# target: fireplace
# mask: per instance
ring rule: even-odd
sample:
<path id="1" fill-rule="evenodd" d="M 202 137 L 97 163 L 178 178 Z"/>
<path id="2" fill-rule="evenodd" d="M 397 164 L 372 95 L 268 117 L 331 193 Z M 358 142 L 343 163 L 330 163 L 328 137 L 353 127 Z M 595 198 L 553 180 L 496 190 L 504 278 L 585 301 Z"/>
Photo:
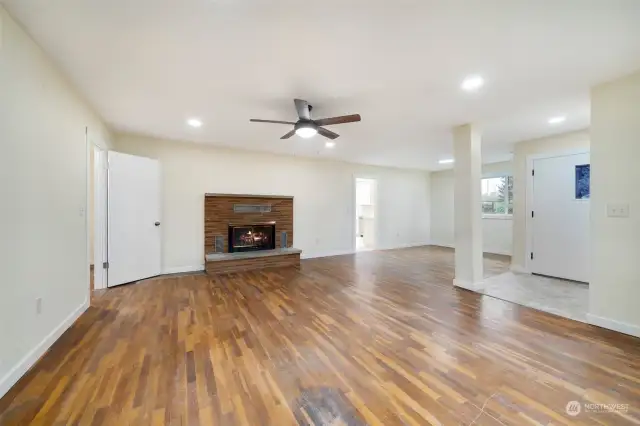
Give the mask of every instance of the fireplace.
<path id="1" fill-rule="evenodd" d="M 266 223 L 242 225 L 229 225 L 228 229 L 229 253 L 247 251 L 268 250 L 275 249 L 275 222 L 270 223 Z"/>

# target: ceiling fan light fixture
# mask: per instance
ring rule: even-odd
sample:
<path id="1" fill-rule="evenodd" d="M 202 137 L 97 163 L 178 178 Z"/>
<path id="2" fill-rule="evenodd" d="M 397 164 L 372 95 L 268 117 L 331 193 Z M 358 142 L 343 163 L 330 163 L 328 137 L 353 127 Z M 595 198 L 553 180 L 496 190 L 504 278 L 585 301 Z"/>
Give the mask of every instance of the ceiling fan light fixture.
<path id="1" fill-rule="evenodd" d="M 296 107 L 298 118 L 297 122 L 274 120 L 254 119 L 250 119 L 251 122 L 281 124 L 294 125 L 294 128 L 282 136 L 280 139 L 288 139 L 296 134 L 305 139 L 310 138 L 318 134 L 331 140 L 337 139 L 340 135 L 324 127 L 325 126 L 340 124 L 352 123 L 361 121 L 361 115 L 355 114 L 333 117 L 323 118 L 316 120 L 312 119 L 310 114 L 312 107 L 307 101 L 299 99 L 294 99 L 294 103 Z"/>
<path id="2" fill-rule="evenodd" d="M 554 125 L 562 123 L 565 121 L 566 121 L 566 116 L 553 116 L 555 117 L 551 117 L 548 121 L 549 124 Z"/>
<path id="3" fill-rule="evenodd" d="M 310 138 L 314 136 L 318 133 L 317 129 L 313 124 L 309 123 L 301 123 L 297 125 L 295 131 L 297 135 L 303 138 Z"/>
<path id="4" fill-rule="evenodd" d="M 477 75 L 472 75 L 465 78 L 462 83 L 461 86 L 462 89 L 469 92 L 474 92 L 480 89 L 484 84 L 484 80 L 481 76 Z"/>
<path id="5" fill-rule="evenodd" d="M 196 118 L 191 118 L 187 120 L 187 124 L 192 127 L 197 128 L 201 127 L 203 123 L 202 122 L 200 119 Z"/>

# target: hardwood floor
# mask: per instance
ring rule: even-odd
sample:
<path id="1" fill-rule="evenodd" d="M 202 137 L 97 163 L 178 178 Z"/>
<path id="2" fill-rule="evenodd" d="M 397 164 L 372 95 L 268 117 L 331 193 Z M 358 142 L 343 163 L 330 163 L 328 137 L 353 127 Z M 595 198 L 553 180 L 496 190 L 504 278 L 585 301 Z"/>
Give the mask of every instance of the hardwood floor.
<path id="1" fill-rule="evenodd" d="M 452 287 L 453 252 L 444 248 L 424 247 L 302 261 L 301 269 L 269 270 L 219 276 L 191 275 L 152 280 L 107 290 L 36 366 L 0 402 L 0 425 L 89 425 L 321 425 L 474 425 L 574 424 L 607 425 L 640 424 L 640 340 Z M 629 403 L 628 412 L 606 413 L 582 412 L 572 418 L 564 410 L 571 400 L 583 403 Z M 487 275 L 503 272 L 508 267 L 503 257 L 485 258 Z"/>

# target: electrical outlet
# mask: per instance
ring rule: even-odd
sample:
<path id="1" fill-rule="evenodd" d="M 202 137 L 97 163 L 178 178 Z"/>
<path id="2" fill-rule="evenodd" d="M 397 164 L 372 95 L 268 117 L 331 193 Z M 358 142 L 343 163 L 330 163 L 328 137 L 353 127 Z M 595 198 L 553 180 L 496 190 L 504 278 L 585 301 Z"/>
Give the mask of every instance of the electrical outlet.
<path id="1" fill-rule="evenodd" d="M 625 218 L 629 216 L 629 205 L 620 203 L 607 203 L 607 216 L 612 217 Z"/>
<path id="2" fill-rule="evenodd" d="M 42 313 L 42 298 L 36 298 L 36 312 L 38 315 Z"/>
<path id="3" fill-rule="evenodd" d="M 318 239 L 317 237 L 315 240 L 316 245 L 318 245 L 320 241 L 319 237 Z"/>

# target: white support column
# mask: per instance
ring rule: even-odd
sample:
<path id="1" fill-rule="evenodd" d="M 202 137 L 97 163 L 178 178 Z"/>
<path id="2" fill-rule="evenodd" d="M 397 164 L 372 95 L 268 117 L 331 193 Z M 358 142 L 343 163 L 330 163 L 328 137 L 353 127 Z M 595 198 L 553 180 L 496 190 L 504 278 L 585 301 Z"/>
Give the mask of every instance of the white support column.
<path id="1" fill-rule="evenodd" d="M 471 123 L 453 128 L 455 166 L 454 207 L 455 261 L 455 272 L 454 285 L 472 290 L 476 290 L 482 287 L 483 273 L 482 230 L 481 195 L 481 132 Z"/>

